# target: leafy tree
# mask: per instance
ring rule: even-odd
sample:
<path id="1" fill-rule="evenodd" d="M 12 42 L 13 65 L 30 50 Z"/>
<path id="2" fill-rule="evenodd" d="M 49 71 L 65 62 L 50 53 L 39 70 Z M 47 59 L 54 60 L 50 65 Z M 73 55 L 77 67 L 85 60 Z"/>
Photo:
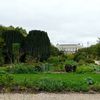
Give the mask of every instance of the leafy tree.
<path id="1" fill-rule="evenodd" d="M 22 45 L 24 41 L 24 37 L 21 33 L 20 31 L 14 30 L 7 30 L 3 32 L 2 36 L 4 40 L 5 44 L 4 48 L 5 62 L 11 62 L 12 64 L 13 60 L 13 56 L 12 45 L 14 43 L 20 43 L 18 44 Z M 20 49 L 21 51 L 21 48 Z"/>
<path id="2" fill-rule="evenodd" d="M 26 30 L 21 27 L 16 27 L 15 30 L 20 31 L 20 32 L 23 36 L 27 36 L 27 34 Z"/>
<path id="3" fill-rule="evenodd" d="M 25 46 L 26 52 L 30 55 L 37 61 L 42 61 L 47 59 L 50 55 L 50 41 L 48 36 L 46 32 L 37 30 L 34 30 L 30 31 L 26 38 L 25 43 L 26 41 Z"/>
<path id="4" fill-rule="evenodd" d="M 50 55 L 53 56 L 58 56 L 60 52 L 57 47 L 56 47 L 53 45 L 51 45 L 50 48 Z"/>
<path id="5" fill-rule="evenodd" d="M 12 46 L 14 58 L 14 63 L 19 63 L 20 53 L 20 44 L 18 43 L 13 43 Z"/>
<path id="6" fill-rule="evenodd" d="M 100 43 L 98 43 L 96 44 L 91 46 L 87 48 L 83 48 L 79 50 L 78 51 L 75 55 L 75 58 L 74 58 L 76 61 L 83 60 L 87 62 L 92 62 L 96 59 L 100 59 Z"/>
<path id="7" fill-rule="evenodd" d="M 3 65 L 4 63 L 3 51 L 4 41 L 2 37 L 0 35 L 0 65 Z"/>

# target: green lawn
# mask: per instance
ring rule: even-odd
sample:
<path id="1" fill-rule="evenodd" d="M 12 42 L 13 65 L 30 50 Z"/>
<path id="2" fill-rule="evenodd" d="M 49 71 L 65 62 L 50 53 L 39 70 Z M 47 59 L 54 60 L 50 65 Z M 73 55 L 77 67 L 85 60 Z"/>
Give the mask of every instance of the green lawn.
<path id="1" fill-rule="evenodd" d="M 56 92 L 65 91 L 70 91 L 81 92 L 79 91 L 88 92 L 90 90 L 91 90 L 95 91 L 100 92 L 100 74 L 96 74 L 92 73 L 84 74 L 68 73 L 57 74 L 51 73 L 39 73 L 37 74 L 13 74 L 14 78 L 14 82 L 19 86 L 19 85 L 25 87 L 30 88 L 34 90 L 41 91 L 53 92 L 58 91 Z M 89 81 L 89 80 L 86 79 L 90 78 L 93 83 L 90 86 Z"/>
<path id="2" fill-rule="evenodd" d="M 100 74 L 89 73 L 87 74 L 83 74 L 69 73 L 62 73 L 60 74 L 56 73 L 58 74 L 53 73 L 55 74 L 51 73 L 40 73 L 36 74 L 13 74 L 15 82 L 16 81 L 21 81 L 25 78 L 32 80 L 38 80 L 48 78 L 48 79 L 61 80 L 68 81 L 72 81 L 76 82 L 83 81 L 87 78 L 90 77 L 94 79 L 95 81 L 100 83 Z"/>
<path id="3" fill-rule="evenodd" d="M 82 92 L 95 91 L 100 93 L 100 74 L 92 73 L 79 74 L 75 73 L 39 73 L 35 74 L 2 74 L 0 77 L 0 86 L 3 90 L 7 90 L 8 88 L 8 90 L 17 91 L 15 90 L 20 91 L 38 91 L 55 92 L 79 92 L 83 91 Z"/>

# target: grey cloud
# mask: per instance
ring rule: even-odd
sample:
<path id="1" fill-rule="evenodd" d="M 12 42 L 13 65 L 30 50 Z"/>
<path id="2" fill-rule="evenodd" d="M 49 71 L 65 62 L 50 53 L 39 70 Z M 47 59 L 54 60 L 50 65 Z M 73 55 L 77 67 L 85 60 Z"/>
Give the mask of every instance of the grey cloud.
<path id="1" fill-rule="evenodd" d="M 57 43 L 71 43 L 75 42 L 76 43 L 80 42 L 86 44 L 87 41 L 91 41 L 89 42 L 92 43 L 96 42 L 98 36 L 100 36 L 100 0 L 0 0 L 0 24 L 10 26 L 8 25 L 21 26 L 27 29 L 27 31 L 31 30 L 32 29 L 39 29 L 47 31 L 52 43 L 56 44 Z"/>

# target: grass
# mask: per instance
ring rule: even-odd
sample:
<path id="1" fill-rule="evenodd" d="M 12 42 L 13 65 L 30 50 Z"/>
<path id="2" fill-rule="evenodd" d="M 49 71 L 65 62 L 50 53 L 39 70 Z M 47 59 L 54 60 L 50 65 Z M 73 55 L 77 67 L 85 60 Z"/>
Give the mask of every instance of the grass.
<path id="1" fill-rule="evenodd" d="M 55 92 L 70 91 L 70 92 L 73 91 L 78 92 L 82 91 L 83 92 L 87 92 L 91 90 L 95 91 L 100 92 L 100 74 L 89 73 L 84 74 L 68 73 L 57 74 L 51 73 L 39 73 L 37 74 L 13 74 L 14 80 L 14 82 L 17 86 L 24 87 L 24 89 L 27 88 L 29 89 L 30 88 L 33 90 L 40 91 Z M 87 80 L 89 78 L 90 78 L 92 82 L 92 79 L 94 83 L 91 86 Z"/>
<path id="2" fill-rule="evenodd" d="M 56 73 L 58 74 L 54 73 L 40 73 L 36 74 L 13 74 L 15 82 L 16 81 L 24 80 L 22 79 L 25 78 L 33 80 L 37 80 L 45 78 L 54 79 L 58 79 L 65 80 L 70 81 L 68 80 L 79 81 L 83 81 L 84 78 L 91 77 L 95 79 L 96 81 L 100 82 L 100 74 L 90 73 L 83 74 L 69 73 L 58 73 L 60 74 Z"/>
<path id="3" fill-rule="evenodd" d="M 90 71 L 92 69 L 86 70 L 88 69 L 88 65 L 87 67 L 81 66 L 83 67 L 79 67 L 79 74 L 76 70 L 76 73 L 58 73 L 50 72 L 52 73 L 44 72 L 38 72 L 34 73 L 34 71 L 31 72 L 30 68 L 33 69 L 33 66 L 26 66 L 24 68 L 22 63 L 20 67 L 18 67 L 10 69 L 11 73 L 7 70 L 9 69 L 4 67 L 0 68 L 0 93 L 1 91 L 1 90 L 6 91 L 24 91 L 22 92 L 29 91 L 38 91 L 55 92 L 74 92 L 87 92 L 92 90 L 93 91 L 100 92 L 100 75 L 99 73 L 95 73 Z M 85 68 L 84 70 L 82 69 Z M 90 69 L 90 66 L 89 67 Z"/>

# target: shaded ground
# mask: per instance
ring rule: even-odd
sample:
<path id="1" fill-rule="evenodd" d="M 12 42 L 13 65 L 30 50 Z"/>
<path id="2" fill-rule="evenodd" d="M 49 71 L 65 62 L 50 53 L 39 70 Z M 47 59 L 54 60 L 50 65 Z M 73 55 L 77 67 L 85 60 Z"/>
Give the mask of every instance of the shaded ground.
<path id="1" fill-rule="evenodd" d="M 0 100 L 100 100 L 100 94 L 69 94 L 71 93 L 67 94 L 61 94 L 47 93 L 32 94 L 19 94 L 15 93 L 17 94 L 0 94 Z"/>

